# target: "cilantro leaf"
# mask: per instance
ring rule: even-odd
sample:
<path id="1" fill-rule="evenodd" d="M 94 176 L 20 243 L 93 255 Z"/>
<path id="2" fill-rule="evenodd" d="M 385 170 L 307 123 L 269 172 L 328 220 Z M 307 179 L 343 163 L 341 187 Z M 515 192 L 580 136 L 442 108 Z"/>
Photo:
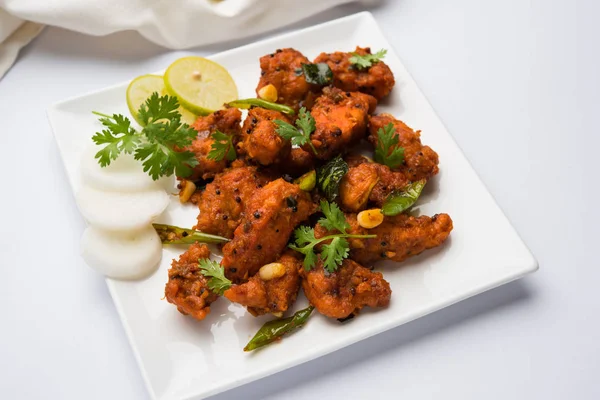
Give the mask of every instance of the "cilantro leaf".
<path id="1" fill-rule="evenodd" d="M 136 135 L 127 135 L 122 137 L 121 141 L 120 150 L 125 153 L 128 154 L 132 154 L 139 145 L 141 141 L 140 137 Z"/>
<path id="2" fill-rule="evenodd" d="M 377 53 L 373 54 L 369 54 L 361 55 L 357 53 L 352 53 L 352 55 L 349 59 L 349 62 L 356 68 L 360 70 L 369 68 L 374 64 L 378 62 L 386 56 L 387 50 L 385 49 L 380 49 Z"/>
<path id="3" fill-rule="evenodd" d="M 131 123 L 129 119 L 120 114 L 113 114 L 112 116 L 99 119 L 102 124 L 109 129 L 112 133 L 116 135 L 120 134 L 127 135 L 131 135 L 135 133 L 135 129 L 131 128 Z"/>
<path id="4" fill-rule="evenodd" d="M 333 79 L 333 73 L 328 64 L 326 63 L 315 63 L 317 64 L 309 63 L 303 63 L 301 67 L 295 71 L 296 75 L 300 75 L 303 73 L 305 77 L 306 83 L 322 86 L 329 84 Z"/>
<path id="5" fill-rule="evenodd" d="M 206 157 L 211 160 L 218 161 L 225 159 L 228 161 L 232 161 L 236 159 L 237 155 L 232 141 L 233 137 L 225 134 L 219 131 L 220 130 L 215 130 L 211 137 L 214 141 L 211 146 L 211 150 Z"/>
<path id="6" fill-rule="evenodd" d="M 303 261 L 303 265 L 305 270 L 309 271 L 316 264 L 318 260 L 318 258 L 315 252 L 314 251 L 314 247 L 311 247 L 309 252 L 304 253 L 305 257 Z"/>
<path id="7" fill-rule="evenodd" d="M 315 238 L 314 229 L 310 227 L 306 226 L 301 226 L 294 231 L 295 237 L 295 242 L 297 246 L 304 246 L 307 244 L 312 242 Z"/>
<path id="8" fill-rule="evenodd" d="M 306 139 L 308 141 L 311 134 L 315 131 L 316 127 L 316 122 L 314 118 L 311 114 L 304 106 L 299 110 L 298 117 L 295 123 L 299 130 L 303 132 Z"/>
<path id="9" fill-rule="evenodd" d="M 131 126 L 131 122 L 125 117 L 119 114 L 114 115 L 101 118 L 100 121 L 107 129 L 97 132 L 91 139 L 98 145 L 107 144 L 101 150 L 96 153 L 95 157 L 99 162 L 102 167 L 107 166 L 123 152 L 130 154 L 135 148 L 139 144 L 140 140 L 135 131 Z"/>
<path id="10" fill-rule="evenodd" d="M 114 136 L 113 136 L 111 132 L 107 130 L 103 130 L 102 132 L 98 132 L 93 136 L 92 140 L 98 145 L 103 144 L 107 145 L 104 147 L 95 154 L 95 158 L 98 159 L 99 164 L 103 167 L 110 165 L 111 161 L 116 159 L 120 153 L 119 147 L 119 143 L 120 139 Z"/>
<path id="11" fill-rule="evenodd" d="M 338 266 L 342 264 L 343 260 L 348 257 L 350 248 L 348 242 L 345 238 L 341 237 L 336 237 L 332 239 L 331 244 L 326 244 L 322 246 L 321 257 L 322 255 L 324 267 L 328 272 L 332 273 L 337 270 Z"/>
<path id="12" fill-rule="evenodd" d="M 158 92 L 153 92 L 151 96 L 140 106 L 138 113 L 139 120 L 141 121 L 144 126 L 151 122 L 155 122 L 162 119 L 172 119 L 180 117 L 178 110 L 179 106 L 178 99 L 174 96 L 159 96 Z"/>
<path id="13" fill-rule="evenodd" d="M 392 169 L 397 168 L 404 163 L 404 148 L 399 145 L 399 140 L 398 135 L 395 134 L 395 129 L 393 123 L 390 123 L 383 128 L 380 128 L 377 132 L 378 139 L 375 150 L 374 158 L 376 162 L 386 165 Z"/>
<path id="14" fill-rule="evenodd" d="M 140 120 L 144 126 L 140 132 L 131 127 L 131 120 L 119 114 L 109 115 L 96 112 L 92 113 L 101 116 L 100 121 L 106 128 L 93 136 L 92 140 L 99 145 L 106 144 L 95 156 L 102 168 L 108 165 L 122 153 L 133 154 L 135 159 L 142 161 L 143 170 L 148 173 L 155 180 L 162 176 L 169 176 L 175 173 L 181 177 L 189 176 L 198 162 L 193 153 L 183 149 L 190 145 L 197 136 L 197 132 L 188 125 L 181 122 L 181 116 L 178 111 L 179 104 L 176 97 L 166 95 L 161 97 L 155 91 L 140 107 L 138 114 Z"/>
<path id="15" fill-rule="evenodd" d="M 324 264 L 324 268 L 331 273 L 337 269 L 344 259 L 348 257 L 350 247 L 347 238 L 373 238 L 377 235 L 353 235 L 346 232 L 350 227 L 345 219 L 344 215 L 335 203 L 329 203 L 324 200 L 321 203 L 321 208 L 326 217 L 319 220 L 319 224 L 328 230 L 338 229 L 341 233 L 328 235 L 317 239 L 313 228 L 306 226 L 301 226 L 294 231 L 295 240 L 293 244 L 289 244 L 288 247 L 305 255 L 303 263 L 305 270 L 309 270 L 317 264 L 318 258 L 315 248 L 319 243 L 330 240 L 330 243 L 322 245 L 320 249 L 320 254 Z"/>
<path id="16" fill-rule="evenodd" d="M 151 176 L 153 180 L 157 180 L 164 172 L 163 165 L 167 163 L 168 159 L 168 155 L 163 150 L 161 145 L 155 144 L 147 143 L 135 150 L 134 158 L 143 162 L 142 163 L 144 172 L 146 172 Z"/>
<path id="17" fill-rule="evenodd" d="M 196 136 L 197 132 L 186 124 L 181 124 L 179 113 L 170 120 L 163 122 L 156 122 L 146 125 L 141 132 L 146 138 L 147 142 L 140 145 L 135 151 L 134 157 L 142 162 L 144 169 L 155 180 L 162 176 L 171 176 L 174 172 L 177 176 L 184 177 L 189 176 L 192 172 L 192 168 L 196 166 L 198 162 L 193 153 L 188 151 L 176 151 L 175 148 L 184 148 L 189 145 Z"/>
<path id="18" fill-rule="evenodd" d="M 134 158 L 142 162 L 144 172 L 149 173 L 153 180 L 157 180 L 162 176 L 170 176 L 174 173 L 178 176 L 184 177 L 189 176 L 192 172 L 192 168 L 198 164 L 194 154 L 188 151 L 178 152 L 170 148 L 159 143 L 144 143 L 135 150 Z"/>
<path id="19" fill-rule="evenodd" d="M 317 256 L 314 250 L 314 246 L 317 242 L 315 238 L 314 229 L 310 227 L 306 226 L 301 226 L 294 231 L 295 239 L 294 244 L 290 244 L 289 247 L 294 250 L 299 252 L 305 255 L 303 263 L 305 269 L 310 270 L 317 260 Z"/>
<path id="20" fill-rule="evenodd" d="M 293 125 L 285 121 L 279 119 L 275 119 L 274 122 L 277 126 L 276 131 L 283 139 L 290 140 L 294 138 L 299 135 L 297 128 Z"/>
<path id="21" fill-rule="evenodd" d="M 344 215 L 336 203 L 330 203 L 322 199 L 320 203 L 321 210 L 325 216 L 325 218 L 322 218 L 317 222 L 327 230 L 337 230 L 346 235 L 346 232 L 351 227 L 346 220 Z"/>
<path id="22" fill-rule="evenodd" d="M 197 136 L 197 131 L 185 124 L 180 122 L 180 115 L 178 114 L 170 120 L 166 120 L 165 122 L 158 122 L 147 125 L 143 128 L 141 133 L 151 142 L 155 142 L 165 146 L 183 148 L 190 145 Z"/>
<path id="23" fill-rule="evenodd" d="M 315 131 L 316 123 L 311 114 L 307 111 L 305 107 L 303 107 L 299 110 L 298 117 L 295 123 L 296 126 L 279 119 L 272 121 L 277 125 L 276 132 L 283 138 L 290 141 L 292 145 L 302 146 L 307 143 L 309 144 L 315 154 L 317 154 L 316 150 L 310 140 L 310 135 Z"/>
<path id="24" fill-rule="evenodd" d="M 232 283 L 231 280 L 227 279 L 224 274 L 224 269 L 217 261 L 211 260 L 207 258 L 202 258 L 204 259 L 199 259 L 199 266 L 201 274 L 208 278 L 207 285 L 210 290 L 219 295 L 223 295 L 224 291 L 231 287 Z"/>

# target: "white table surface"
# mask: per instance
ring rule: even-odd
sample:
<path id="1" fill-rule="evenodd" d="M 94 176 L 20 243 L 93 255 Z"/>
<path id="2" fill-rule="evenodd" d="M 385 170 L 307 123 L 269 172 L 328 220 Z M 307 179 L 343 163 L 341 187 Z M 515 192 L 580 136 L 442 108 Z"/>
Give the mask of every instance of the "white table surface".
<path id="1" fill-rule="evenodd" d="M 488 187 L 537 258 L 541 267 L 538 273 L 314 361 L 216 396 L 212 399 L 353 399 L 376 398 L 430 399 L 600 399 L 600 262 L 592 253 L 592 241 L 598 237 L 600 199 L 595 155 L 600 147 L 598 117 L 600 105 L 599 1 L 510 0 L 494 1 L 466 0 L 390 0 L 372 11 L 397 52 Z M 16 65 L 0 83 L 0 168 L 4 182 L 1 199 L 0 243 L 2 283 L 0 290 L 0 399 L 146 399 L 148 395 L 102 276 L 85 267 L 79 256 L 78 244 L 83 228 L 44 112 L 48 104 L 162 68 L 186 52 L 169 52 L 129 32 L 96 39 L 51 27 L 23 51 Z M 362 10 L 357 6 L 345 6 L 294 26 L 302 27 Z M 195 54 L 205 55 L 248 43 L 251 39 L 194 50 Z"/>

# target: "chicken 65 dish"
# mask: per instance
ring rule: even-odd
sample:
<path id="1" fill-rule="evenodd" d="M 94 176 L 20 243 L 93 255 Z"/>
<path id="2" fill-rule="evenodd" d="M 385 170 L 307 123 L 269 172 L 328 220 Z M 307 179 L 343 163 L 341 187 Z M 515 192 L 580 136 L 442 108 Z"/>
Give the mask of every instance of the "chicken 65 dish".
<path id="1" fill-rule="evenodd" d="M 280 317 L 292 307 L 300 289 L 319 313 L 331 318 L 343 319 L 356 315 L 365 307 L 382 308 L 389 304 L 392 291 L 383 274 L 374 270 L 380 260 L 403 261 L 444 242 L 452 229 L 452 219 L 446 214 L 416 217 L 403 213 L 384 215 L 382 208 L 387 200 L 418 182 L 427 181 L 438 173 L 438 153 L 421 143 L 420 134 L 390 114 L 376 114 L 377 103 L 389 94 L 395 83 L 392 71 L 383 61 L 373 58 L 369 49 L 357 48 L 354 54 L 371 56 L 367 66 L 352 63 L 353 53 L 321 53 L 312 64 L 299 50 L 288 48 L 260 57 L 261 72 L 256 91 L 263 99 L 271 93 L 273 102 L 291 107 L 296 113 L 291 115 L 257 106 L 250 108 L 244 120 L 238 108 L 228 108 L 197 119 L 193 126 L 199 133 L 189 148 L 198 160 L 192 179 L 200 189 L 191 194 L 191 202 L 199 206 L 199 215 L 194 229 L 230 239 L 223 247 L 223 276 L 232 283 L 221 293 L 208 285 L 208 280 L 198 265 L 198 259 L 207 259 L 210 252 L 205 244 L 194 244 L 172 264 L 165 292 L 166 299 L 182 313 L 201 320 L 209 313 L 211 304 L 224 299 L 244 305 L 253 316 L 271 313 Z M 235 160 L 215 160 L 208 155 L 217 130 L 227 136 L 236 152 Z M 332 76 L 329 82 L 321 84 L 302 66 L 327 65 Z M 352 147 L 366 140 L 376 153 L 374 160 L 354 153 Z M 309 254 L 304 247 L 330 235 L 331 239 L 318 242 Z M 318 185 L 317 179 L 329 180 L 329 186 Z M 337 186 L 337 192 L 330 193 L 330 186 Z M 188 177 L 179 186 L 185 190 Z"/>
<path id="2" fill-rule="evenodd" d="M 155 92 L 140 108 L 134 118 L 144 127 L 136 140 L 128 124 L 112 151 L 108 146 L 95 156 L 101 162 L 110 163 L 116 150 L 135 155 L 153 179 L 170 174 L 177 175 L 180 201 L 198 209 L 197 220 L 188 222 L 191 229 L 155 225 L 163 243 L 188 243 L 188 249 L 170 264 L 164 296 L 180 313 L 197 320 L 205 320 L 213 303 L 228 301 L 243 305 L 253 317 L 270 314 L 276 317 L 257 333 L 245 350 L 257 349 L 304 324 L 313 310 L 329 318 L 343 321 L 359 315 L 363 308 L 382 309 L 390 304 L 393 289 L 385 278 L 385 270 L 445 242 L 454 226 L 451 217 L 444 213 L 416 216 L 408 213 L 428 181 L 439 173 L 439 155 L 421 141 L 421 133 L 391 114 L 377 113 L 377 105 L 394 90 L 395 80 L 391 68 L 383 61 L 385 50 L 372 53 L 371 49 L 358 47 L 352 52 L 321 53 L 312 62 L 296 48 L 279 49 L 260 58 L 260 69 L 257 73 L 256 98 L 230 101 L 213 113 L 196 105 L 179 91 L 169 67 L 164 78 L 168 91 L 177 94 L 177 98 Z M 310 306 L 292 314 L 293 305 L 302 290 Z M 120 122 L 119 116 L 104 116 L 103 124 L 113 131 Z M 217 243 L 223 259 L 211 259 L 211 249 L 204 242 Z M 200 115 L 184 124 L 182 106 Z M 193 70 L 187 83 L 201 79 L 201 72 Z M 107 136 L 94 138 L 97 144 L 110 142 Z M 381 270 L 380 261 L 394 261 Z"/>

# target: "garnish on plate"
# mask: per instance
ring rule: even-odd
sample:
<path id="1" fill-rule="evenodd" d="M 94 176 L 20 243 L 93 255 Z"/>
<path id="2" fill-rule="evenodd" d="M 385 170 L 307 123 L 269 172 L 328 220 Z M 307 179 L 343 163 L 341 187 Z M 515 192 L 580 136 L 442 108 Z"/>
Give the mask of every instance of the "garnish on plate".
<path id="1" fill-rule="evenodd" d="M 349 169 L 348 165 L 341 155 L 338 155 L 316 171 L 316 184 L 318 189 L 324 194 L 328 201 L 333 201 L 338 197 L 340 184 L 343 177 L 348 173 Z"/>
<path id="2" fill-rule="evenodd" d="M 231 287 L 232 283 L 230 280 L 225 277 L 223 267 L 216 261 L 205 258 L 199 260 L 199 267 L 201 271 L 202 275 L 208 278 L 207 286 L 210 290 L 219 295 L 223 295 L 224 291 Z"/>
<path id="3" fill-rule="evenodd" d="M 211 137 L 213 138 L 214 142 L 211 146 L 211 150 L 206 157 L 211 160 L 218 161 L 225 159 L 228 161 L 232 161 L 236 159 L 237 155 L 233 143 L 233 137 L 229 135 L 223 133 L 218 130 L 215 130 Z"/>
<path id="4" fill-rule="evenodd" d="M 276 111 L 289 115 L 294 115 L 295 113 L 294 109 L 286 105 L 280 104 L 263 99 L 255 98 L 249 98 L 247 99 L 243 99 L 237 100 L 227 103 L 227 106 L 235 108 L 248 109 L 254 106 Z"/>
<path id="5" fill-rule="evenodd" d="M 244 351 L 252 351 L 274 342 L 280 339 L 284 336 L 305 325 L 314 309 L 313 305 L 298 311 L 293 315 L 289 317 L 270 321 L 264 324 L 244 348 Z"/>
<path id="6" fill-rule="evenodd" d="M 352 55 L 349 59 L 349 62 L 356 68 L 360 70 L 369 68 L 374 64 L 378 62 L 385 57 L 387 51 L 386 49 L 382 49 L 374 54 L 369 54 L 361 55 L 357 53 L 352 53 Z"/>
<path id="7" fill-rule="evenodd" d="M 385 201 L 382 208 L 382 213 L 387 216 L 393 216 L 399 214 L 413 206 L 418 199 L 426 183 L 426 180 L 422 180 L 416 181 L 409 184 L 401 191 L 397 191 L 390 194 Z"/>
<path id="8" fill-rule="evenodd" d="M 165 87 L 163 76 L 150 74 L 146 74 L 138 77 L 132 80 L 129 85 L 126 92 L 126 98 L 129 111 L 132 117 L 143 127 L 144 124 L 137 115 L 141 105 L 149 98 L 152 93 L 157 92 L 160 96 L 168 93 Z M 181 120 L 191 126 L 199 116 L 193 113 L 180 105 L 178 111 L 181 115 Z"/>
<path id="9" fill-rule="evenodd" d="M 304 106 L 299 110 L 298 117 L 295 123 L 296 126 L 282 120 L 277 119 L 273 121 L 277 126 L 276 131 L 284 139 L 290 140 L 292 145 L 302 146 L 307 143 L 309 144 L 315 154 L 317 154 L 316 150 L 310 140 L 310 135 L 314 132 L 316 123 L 309 111 L 308 112 Z"/>
<path id="10" fill-rule="evenodd" d="M 374 158 L 376 162 L 383 164 L 393 169 L 401 166 L 404 162 L 404 148 L 398 145 L 399 141 L 398 135 L 396 135 L 395 129 L 393 123 L 390 123 L 383 128 L 380 128 L 377 132 L 378 139 L 375 150 Z"/>
<path id="11" fill-rule="evenodd" d="M 325 217 L 320 219 L 318 223 L 325 228 L 329 230 L 336 230 L 341 233 L 328 235 L 321 238 L 315 238 L 314 228 L 306 226 L 301 226 L 294 231 L 295 240 L 294 243 L 289 245 L 290 248 L 301 253 L 305 256 L 303 264 L 306 270 L 310 270 L 316 264 L 318 257 L 315 251 L 315 245 L 331 239 L 331 243 L 323 245 L 320 252 L 324 267 L 330 273 L 334 272 L 349 255 L 349 244 L 346 238 L 375 238 L 377 235 L 355 235 L 347 233 L 347 229 L 350 227 L 343 213 L 336 204 L 323 200 L 320 202 L 321 210 Z"/>
<path id="12" fill-rule="evenodd" d="M 303 63 L 301 68 L 297 68 L 295 72 L 297 76 L 304 74 L 305 79 L 307 83 L 316 85 L 323 86 L 330 84 L 333 79 L 333 73 L 327 63 Z"/>
<path id="13" fill-rule="evenodd" d="M 92 138 L 96 145 L 105 145 L 95 156 L 101 166 L 107 166 L 122 153 L 134 154 L 135 159 L 142 161 L 143 168 L 155 181 L 162 176 L 170 176 L 174 173 L 181 177 L 187 177 L 192 173 L 192 169 L 198 162 L 192 152 L 186 151 L 177 151 L 176 148 L 183 148 L 191 144 L 192 140 L 197 136 L 197 132 L 182 121 L 178 111 L 179 105 L 177 98 L 168 95 L 160 96 L 155 92 L 147 99 L 138 112 L 138 117 L 145 125 L 140 132 L 131 127 L 131 120 L 119 114 L 108 115 L 97 112 L 93 112 L 101 117 L 100 121 L 105 128 L 101 132 L 97 132 Z"/>
<path id="14" fill-rule="evenodd" d="M 199 231 L 166 224 L 162 224 L 154 223 L 153 225 L 159 236 L 163 244 L 192 244 L 197 242 L 204 243 L 225 243 L 230 241 L 230 239 L 220 236 L 204 233 Z"/>
<path id="15" fill-rule="evenodd" d="M 315 170 L 313 169 L 294 180 L 294 183 L 298 184 L 301 190 L 309 192 L 313 190 L 315 188 L 316 184 L 316 177 L 317 175 Z"/>
<path id="16" fill-rule="evenodd" d="M 227 70 L 220 64 L 202 57 L 193 56 L 176 59 L 167 69 L 164 74 L 164 82 L 168 93 L 176 96 L 185 108 L 198 115 L 207 115 L 220 108 L 225 104 L 238 98 L 238 91 L 234 80 Z"/>

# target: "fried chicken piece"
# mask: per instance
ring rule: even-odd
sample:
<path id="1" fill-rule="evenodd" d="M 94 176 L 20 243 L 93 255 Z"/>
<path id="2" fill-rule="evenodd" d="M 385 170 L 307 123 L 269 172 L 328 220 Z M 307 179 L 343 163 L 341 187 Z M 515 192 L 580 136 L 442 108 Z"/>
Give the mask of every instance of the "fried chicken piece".
<path id="1" fill-rule="evenodd" d="M 193 202 L 198 204 L 200 212 L 197 218 L 197 225 L 193 228 L 206 233 L 232 238 L 234 231 L 240 223 L 242 214 L 249 200 L 255 191 L 268 183 L 272 178 L 260 172 L 256 166 L 243 166 L 232 168 L 216 175 L 215 179 L 200 192 L 198 196 L 194 195 Z M 242 162 L 236 161 L 232 166 L 238 166 Z"/>
<path id="2" fill-rule="evenodd" d="M 216 173 L 223 171 L 227 166 L 227 159 L 219 161 L 209 159 L 208 155 L 214 142 L 211 135 L 217 130 L 230 136 L 237 137 L 239 134 L 241 119 L 241 113 L 239 109 L 231 108 L 213 112 L 213 113 L 207 116 L 200 116 L 191 127 L 198 131 L 197 137 L 186 150 L 193 152 L 198 161 L 198 165 L 194 169 L 192 176 L 186 178 L 193 181 L 200 179 L 209 179 L 214 177 Z"/>
<path id="3" fill-rule="evenodd" d="M 294 228 L 316 211 L 316 205 L 312 203 L 310 196 L 307 192 L 302 191 L 297 185 L 289 183 L 281 178 L 271 182 L 261 189 L 256 191 L 248 202 L 241 222 L 234 233 L 233 239 L 224 245 L 222 264 L 225 268 L 226 274 L 229 279 L 239 282 L 253 276 L 260 267 L 277 259 L 284 249 Z"/>
<path id="4" fill-rule="evenodd" d="M 303 54 L 296 50 L 291 48 L 284 49 L 279 49 L 274 53 L 266 55 L 260 58 L 261 77 L 256 90 L 257 95 L 262 87 L 272 84 L 276 88 L 278 95 L 277 103 L 284 104 L 298 110 L 310 92 L 319 88 L 307 83 L 303 74 L 297 74 L 296 71 L 302 67 L 302 64 L 309 64 L 310 62 Z"/>
<path id="5" fill-rule="evenodd" d="M 247 282 L 240 285 L 234 285 L 229 289 L 224 292 L 224 296 L 231 301 L 246 306 L 251 314 L 255 316 L 271 313 L 277 314 L 282 313 L 289 309 L 295 301 L 300 287 L 300 280 L 299 271 L 302 267 L 302 262 L 296 258 L 293 251 L 289 250 L 275 262 L 285 265 L 285 274 L 280 277 L 265 281 L 257 274 L 250 278 Z"/>
<path id="6" fill-rule="evenodd" d="M 311 135 L 310 139 L 317 152 L 316 158 L 323 160 L 327 160 L 342 152 L 346 151 L 351 145 L 355 144 L 365 137 L 367 130 L 367 122 L 368 114 L 374 111 L 377 102 L 374 97 L 358 92 L 345 92 L 335 87 L 327 87 L 322 90 L 324 94 L 318 98 L 311 112 L 316 124 L 315 130 Z M 313 151 L 308 143 L 302 147 L 307 151 Z"/>
<path id="7" fill-rule="evenodd" d="M 204 319 L 210 312 L 210 304 L 218 299 L 218 295 L 209 290 L 207 284 L 207 278 L 200 271 L 198 260 L 202 258 L 208 258 L 210 255 L 210 249 L 204 244 L 195 243 L 190 246 L 187 251 L 180 256 L 178 260 L 173 260 L 172 265 L 168 272 L 169 279 L 165 287 L 165 297 L 169 303 L 176 305 L 179 312 L 185 315 L 189 315 L 198 320 Z"/>
<path id="8" fill-rule="evenodd" d="M 399 262 L 403 261 L 409 257 L 419 254 L 425 250 L 437 247 L 445 241 L 453 228 L 453 222 L 448 214 L 437 214 L 432 217 L 425 216 L 415 217 L 403 214 L 391 217 L 385 217 L 383 223 L 372 229 L 362 228 L 357 221 L 356 214 L 346 214 L 346 219 L 350 226 L 347 233 L 359 235 L 376 234 L 377 238 L 365 239 L 348 239 L 351 248 L 350 258 L 364 265 L 372 265 L 374 262 L 387 259 Z M 327 235 L 328 231 L 319 224 L 315 228 L 315 237 L 319 238 Z"/>
<path id="9" fill-rule="evenodd" d="M 423 179 L 428 179 L 437 174 L 439 170 L 438 166 L 439 160 L 437 153 L 428 146 L 423 146 L 420 139 L 420 131 L 414 131 L 401 121 L 396 119 L 391 114 L 381 114 L 370 118 L 369 129 L 370 130 L 369 141 L 376 147 L 378 140 L 377 131 L 383 128 L 390 123 L 394 124 L 395 132 L 399 139 L 399 146 L 404 147 L 404 163 L 399 169 L 406 177 L 411 182 Z"/>
<path id="10" fill-rule="evenodd" d="M 389 284 L 380 272 L 374 272 L 349 259 L 345 259 L 340 267 L 334 273 L 325 273 L 321 259 L 311 271 L 301 270 L 303 290 L 310 303 L 322 314 L 331 318 L 345 318 L 359 311 L 363 306 L 376 307 L 385 307 L 390 303 L 391 291 Z"/>
<path id="11" fill-rule="evenodd" d="M 344 211 L 351 212 L 358 212 L 366 209 L 369 203 L 378 207 L 382 207 L 387 197 L 394 191 L 402 190 L 410 183 L 402 171 L 393 171 L 388 167 L 384 165 L 371 162 L 363 156 L 350 156 L 346 158 L 349 167 L 349 171 L 342 179 L 340 183 L 339 200 L 340 205 Z"/>
<path id="12" fill-rule="evenodd" d="M 402 171 L 394 171 L 385 165 L 374 163 L 376 169 L 378 174 L 379 180 L 369 195 L 369 202 L 378 207 L 382 207 L 385 201 L 390 194 L 395 191 L 402 191 L 410 182 Z"/>
<path id="13" fill-rule="evenodd" d="M 292 148 L 289 156 L 274 166 L 282 173 L 288 174 L 294 177 L 298 177 L 311 170 L 316 167 L 316 159 L 313 153 L 300 148 Z"/>
<path id="14" fill-rule="evenodd" d="M 251 108 L 243 124 L 240 135 L 241 141 L 236 145 L 240 153 L 246 155 L 248 159 L 255 161 L 265 166 L 281 162 L 289 157 L 291 149 L 290 141 L 282 138 L 276 131 L 277 127 L 273 121 L 278 119 L 290 123 L 289 118 L 280 112 L 261 108 Z"/>
<path id="15" fill-rule="evenodd" d="M 344 211 L 351 212 L 358 212 L 364 210 L 366 207 L 371 193 L 379 181 L 379 174 L 378 169 L 375 163 L 364 162 L 356 166 L 351 167 L 341 180 L 339 190 L 339 202 L 340 206 Z"/>
<path id="16" fill-rule="evenodd" d="M 315 59 L 314 63 L 327 63 L 332 71 L 334 76 L 333 85 L 344 91 L 357 91 L 368 94 L 374 97 L 379 101 L 390 93 L 395 83 L 393 74 L 389 67 L 382 61 L 375 63 L 370 67 L 366 69 L 359 69 L 354 67 L 349 60 L 353 53 L 337 52 L 334 53 L 322 53 Z M 371 54 L 370 48 L 363 48 L 357 47 L 355 53 L 362 55 Z"/>

